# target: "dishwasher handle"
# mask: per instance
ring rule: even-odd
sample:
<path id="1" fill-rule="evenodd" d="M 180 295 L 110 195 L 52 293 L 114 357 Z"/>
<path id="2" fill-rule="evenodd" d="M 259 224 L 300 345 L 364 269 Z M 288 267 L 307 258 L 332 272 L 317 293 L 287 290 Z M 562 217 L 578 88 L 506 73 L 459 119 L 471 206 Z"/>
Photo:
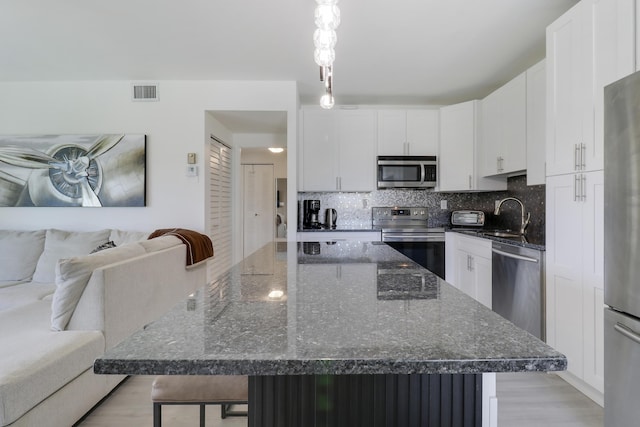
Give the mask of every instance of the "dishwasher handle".
<path id="1" fill-rule="evenodd" d="M 539 263 L 539 260 L 535 258 L 525 256 L 507 252 L 493 248 L 492 247 L 492 252 L 499 255 L 524 261 L 532 262 L 535 263 Z"/>

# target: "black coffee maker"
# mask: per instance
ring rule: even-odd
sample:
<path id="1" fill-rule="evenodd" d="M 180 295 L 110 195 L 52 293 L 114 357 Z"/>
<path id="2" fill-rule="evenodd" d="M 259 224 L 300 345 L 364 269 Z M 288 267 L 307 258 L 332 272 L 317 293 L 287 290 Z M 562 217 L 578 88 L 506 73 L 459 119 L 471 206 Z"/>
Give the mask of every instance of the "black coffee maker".
<path id="1" fill-rule="evenodd" d="M 319 221 L 320 200 L 303 200 L 303 229 L 318 229 L 322 227 Z"/>

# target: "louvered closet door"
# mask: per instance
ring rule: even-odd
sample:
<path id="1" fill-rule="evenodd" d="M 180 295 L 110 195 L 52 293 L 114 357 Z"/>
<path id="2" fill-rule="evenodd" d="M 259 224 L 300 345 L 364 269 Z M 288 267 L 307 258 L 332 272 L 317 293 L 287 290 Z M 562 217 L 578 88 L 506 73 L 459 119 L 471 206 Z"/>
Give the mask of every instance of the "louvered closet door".
<path id="1" fill-rule="evenodd" d="M 232 225 L 231 174 L 232 152 L 231 148 L 212 137 L 210 147 L 210 224 L 209 235 L 213 243 L 214 251 L 214 259 L 208 263 L 207 279 L 209 283 L 217 279 L 223 273 L 231 267 L 232 251 Z"/>

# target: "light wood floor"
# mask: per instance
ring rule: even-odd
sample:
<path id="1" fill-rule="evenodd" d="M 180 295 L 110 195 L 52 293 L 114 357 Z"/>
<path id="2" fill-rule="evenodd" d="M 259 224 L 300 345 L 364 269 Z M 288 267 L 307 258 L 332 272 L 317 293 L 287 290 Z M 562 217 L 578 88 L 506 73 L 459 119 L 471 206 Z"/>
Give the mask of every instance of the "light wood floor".
<path id="1" fill-rule="evenodd" d="M 503 427 L 553 427 L 560 426 L 599 427 L 603 426 L 603 409 L 554 374 L 536 373 L 518 373 L 516 374 L 498 374 L 497 384 L 498 396 L 498 426 Z M 152 406 L 150 400 L 150 391 L 153 377 L 139 376 L 132 377 L 98 407 L 82 422 L 77 425 L 81 427 L 129 427 L 152 426 Z M 169 406 L 163 407 L 163 427 L 198 427 L 198 406 Z M 219 405 L 208 405 L 206 411 L 207 427 L 245 427 L 247 423 L 246 417 L 234 417 L 221 420 Z"/>

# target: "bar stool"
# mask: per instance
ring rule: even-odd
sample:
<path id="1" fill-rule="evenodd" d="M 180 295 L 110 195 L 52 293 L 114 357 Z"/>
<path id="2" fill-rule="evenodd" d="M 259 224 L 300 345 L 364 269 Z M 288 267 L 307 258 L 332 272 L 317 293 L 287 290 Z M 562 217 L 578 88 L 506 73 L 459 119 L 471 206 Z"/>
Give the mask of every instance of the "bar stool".
<path id="1" fill-rule="evenodd" d="M 162 375 L 155 378 L 152 386 L 151 397 L 153 404 L 153 427 L 161 427 L 162 422 L 161 415 L 161 405 L 200 405 L 200 427 L 205 427 L 205 404 L 221 404 L 221 419 L 230 416 L 247 416 L 247 411 L 230 411 L 231 406 L 235 404 L 248 404 L 248 376 L 204 375 Z"/>

